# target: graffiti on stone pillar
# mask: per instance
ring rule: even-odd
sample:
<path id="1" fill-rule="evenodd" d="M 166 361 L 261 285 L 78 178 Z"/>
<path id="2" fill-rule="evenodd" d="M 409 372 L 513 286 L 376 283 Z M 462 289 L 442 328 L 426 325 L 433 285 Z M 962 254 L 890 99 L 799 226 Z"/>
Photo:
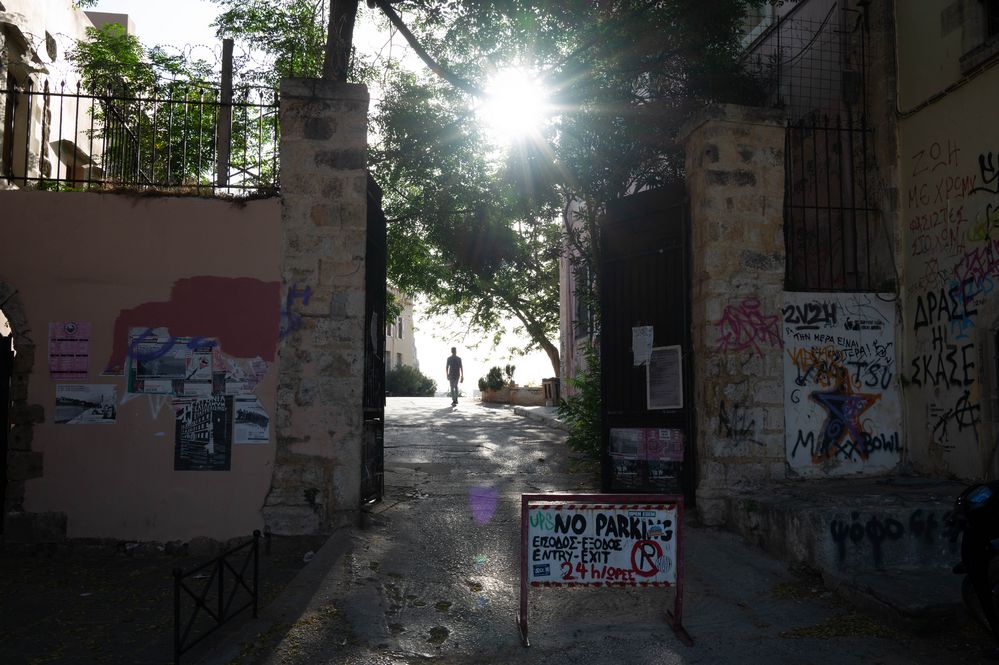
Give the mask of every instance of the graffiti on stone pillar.
<path id="1" fill-rule="evenodd" d="M 781 344 L 780 330 L 777 315 L 766 312 L 758 298 L 752 297 L 726 306 L 721 318 L 714 323 L 718 333 L 717 351 L 724 353 L 749 351 L 763 357 L 765 348 L 779 348 Z"/>
<path id="2" fill-rule="evenodd" d="M 810 476 L 878 473 L 894 467 L 900 460 L 901 412 L 895 349 L 895 304 L 893 295 L 862 293 L 805 293 L 787 292 L 781 318 L 784 349 L 785 433 L 787 463 L 796 474 Z"/>

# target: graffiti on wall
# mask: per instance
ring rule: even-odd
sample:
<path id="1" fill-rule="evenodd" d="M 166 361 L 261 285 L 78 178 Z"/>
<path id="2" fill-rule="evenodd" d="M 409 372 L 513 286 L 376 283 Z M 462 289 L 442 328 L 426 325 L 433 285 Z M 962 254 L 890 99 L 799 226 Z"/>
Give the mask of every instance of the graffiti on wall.
<path id="1" fill-rule="evenodd" d="M 975 455 L 980 439 L 981 407 L 980 362 L 977 348 L 991 323 L 981 316 L 999 281 L 999 153 L 989 149 L 970 151 L 954 137 L 931 142 L 910 153 L 911 177 L 906 197 L 909 238 L 905 244 L 909 251 L 907 263 L 911 286 L 907 298 L 905 331 L 911 352 L 906 361 L 906 378 L 922 405 L 911 413 L 922 420 L 926 439 L 946 455 L 954 453 L 963 457 L 965 473 L 975 468 Z"/>
<path id="2" fill-rule="evenodd" d="M 848 518 L 834 518 L 829 525 L 829 532 L 841 563 L 845 561 L 849 551 L 862 557 L 869 557 L 875 567 L 880 568 L 885 562 L 886 555 L 897 555 L 909 547 L 927 547 L 957 551 L 957 540 L 959 533 L 949 520 L 950 513 L 919 508 L 909 513 L 907 519 L 904 515 L 870 514 L 853 511 Z"/>
<path id="3" fill-rule="evenodd" d="M 300 300 L 303 305 L 308 305 L 312 295 L 312 290 L 310 286 L 306 285 L 303 289 L 299 289 L 297 283 L 290 286 L 287 292 L 284 304 L 280 312 L 280 331 L 279 336 L 283 339 L 297 330 L 302 327 L 302 315 L 294 311 L 296 301 Z"/>
<path id="4" fill-rule="evenodd" d="M 259 357 L 249 359 L 232 357 L 224 354 L 218 339 L 203 336 L 185 337 L 172 335 L 168 329 L 147 327 L 130 329 L 126 367 L 128 398 L 123 400 L 122 405 L 140 395 L 145 395 L 149 401 L 151 418 L 156 419 L 168 401 L 175 415 L 175 470 L 229 470 L 232 445 L 242 443 L 268 443 L 270 417 L 254 393 L 267 370 L 268 364 Z"/>
<path id="5" fill-rule="evenodd" d="M 900 460 L 901 413 L 894 342 L 895 326 L 895 304 L 892 296 L 866 293 L 799 293 L 787 292 L 781 314 L 784 354 L 785 428 L 786 459 L 792 470 L 799 475 L 840 475 L 882 472 L 895 466 Z"/>
<path id="6" fill-rule="evenodd" d="M 724 353 L 750 351 L 762 357 L 766 348 L 780 347 L 781 343 L 780 329 L 777 316 L 764 311 L 759 298 L 751 297 L 740 302 L 727 305 L 720 319 L 714 323 L 718 334 L 717 351 Z"/>
<path id="7" fill-rule="evenodd" d="M 723 399 L 719 405 L 718 427 L 716 433 L 719 436 L 728 440 L 735 446 L 745 443 L 752 443 L 758 445 L 763 445 L 758 436 L 757 432 L 761 428 L 756 421 L 763 419 L 757 417 L 752 410 L 737 403 L 727 405 Z"/>

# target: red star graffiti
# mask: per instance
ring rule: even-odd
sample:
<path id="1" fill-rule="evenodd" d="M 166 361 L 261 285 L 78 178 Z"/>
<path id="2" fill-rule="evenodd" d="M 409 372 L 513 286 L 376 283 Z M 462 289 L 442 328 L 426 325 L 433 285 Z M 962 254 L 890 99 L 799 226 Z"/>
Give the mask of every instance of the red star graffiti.
<path id="1" fill-rule="evenodd" d="M 808 397 L 828 412 L 812 460 L 819 463 L 823 458 L 830 459 L 840 455 L 852 460 L 855 454 L 865 461 L 869 455 L 866 433 L 860 420 L 861 415 L 880 399 L 881 394 L 870 394 L 854 393 L 848 382 L 841 380 L 833 390 L 823 392 L 815 391 Z"/>

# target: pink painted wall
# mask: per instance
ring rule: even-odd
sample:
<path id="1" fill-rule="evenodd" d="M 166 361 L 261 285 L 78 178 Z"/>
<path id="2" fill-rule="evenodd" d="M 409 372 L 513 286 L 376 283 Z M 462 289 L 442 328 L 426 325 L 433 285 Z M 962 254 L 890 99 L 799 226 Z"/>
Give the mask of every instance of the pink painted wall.
<path id="1" fill-rule="evenodd" d="M 43 454 L 43 476 L 26 482 L 25 511 L 66 513 L 68 537 L 93 537 L 151 541 L 184 540 L 199 536 L 224 539 L 248 534 L 263 525 L 260 510 L 270 486 L 275 451 L 276 375 L 274 356 L 280 313 L 280 200 L 270 199 L 240 203 L 198 198 L 14 191 L 0 193 L 0 279 L 16 288 L 26 310 L 37 351 L 29 386 L 29 403 L 43 406 L 46 420 L 35 426 L 32 450 Z M 232 445 L 229 471 L 174 471 L 175 416 L 169 397 L 127 394 L 125 376 L 104 374 L 129 346 L 122 334 L 131 326 L 166 326 L 173 335 L 218 337 L 223 354 L 241 357 L 256 353 L 267 362 L 267 371 L 254 393 L 271 419 L 269 443 Z M 50 378 L 48 366 L 48 323 L 55 321 L 90 322 L 92 330 L 88 379 L 74 383 L 115 384 L 119 406 L 115 425 L 76 425 L 54 424 L 56 383 Z"/>

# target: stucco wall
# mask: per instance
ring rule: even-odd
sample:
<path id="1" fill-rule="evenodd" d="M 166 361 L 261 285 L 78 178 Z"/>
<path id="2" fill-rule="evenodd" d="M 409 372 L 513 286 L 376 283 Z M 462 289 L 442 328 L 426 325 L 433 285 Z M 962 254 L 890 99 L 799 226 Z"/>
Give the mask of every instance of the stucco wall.
<path id="1" fill-rule="evenodd" d="M 995 337 L 999 319 L 996 286 L 999 282 L 999 130 L 989 118 L 999 99 L 999 68 L 968 69 L 961 60 L 981 43 L 983 34 L 973 15 L 984 3 L 933 1 L 911 13 L 898 8 L 901 209 L 904 315 L 902 320 L 907 434 L 911 460 L 919 469 L 977 479 L 995 471 L 996 366 Z"/>
<path id="2" fill-rule="evenodd" d="M 32 460 L 21 506 L 26 513 L 65 515 L 66 536 L 162 541 L 200 536 L 222 539 L 243 535 L 263 526 L 261 508 L 270 485 L 275 449 L 273 424 L 266 442 L 231 446 L 229 470 L 175 470 L 175 395 L 142 393 L 130 371 L 138 348 L 129 344 L 129 328 L 162 328 L 182 350 L 186 340 L 202 336 L 201 346 L 215 347 L 224 363 L 246 366 L 258 357 L 259 383 L 250 391 L 273 421 L 276 407 L 276 371 L 274 366 L 280 307 L 280 203 L 274 199 L 238 203 L 194 198 L 13 191 L 0 193 L 0 281 L 15 289 L 26 318 L 14 336 L 34 343 L 34 362 L 28 378 L 27 403 L 39 416 L 31 434 L 11 442 Z M 56 385 L 112 385 L 118 408 L 113 424 L 56 424 Z M 84 377 L 55 382 L 49 368 L 49 326 L 51 322 L 90 323 L 89 364 Z M 232 393 L 236 391 L 232 376 L 226 375 Z"/>

